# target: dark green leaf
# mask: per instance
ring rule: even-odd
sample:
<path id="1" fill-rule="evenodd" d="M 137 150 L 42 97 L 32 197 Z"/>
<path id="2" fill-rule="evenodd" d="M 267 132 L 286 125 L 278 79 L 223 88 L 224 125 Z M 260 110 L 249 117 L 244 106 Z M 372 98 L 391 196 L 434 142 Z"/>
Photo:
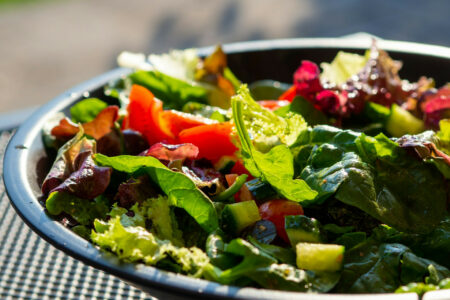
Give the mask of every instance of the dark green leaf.
<path id="1" fill-rule="evenodd" d="M 255 100 L 274 100 L 278 99 L 280 95 L 284 93 L 290 86 L 289 84 L 278 82 L 280 81 L 268 80 L 259 80 L 249 85 L 249 89 L 252 96 Z"/>
<path id="2" fill-rule="evenodd" d="M 325 114 L 319 110 L 314 107 L 310 102 L 301 96 L 296 96 L 290 105 L 290 111 L 302 115 L 306 122 L 311 126 L 322 124 L 327 124 L 328 120 Z"/>
<path id="3" fill-rule="evenodd" d="M 365 293 L 366 292 L 377 293 L 394 292 L 401 284 L 406 284 L 412 281 L 422 281 L 425 276 L 429 273 L 428 267 L 431 263 L 437 268 L 443 277 L 447 276 L 449 270 L 429 260 L 419 257 L 412 253 L 408 247 L 400 244 L 384 244 L 378 245 L 371 240 L 345 252 L 344 267 L 341 279 L 336 288 L 337 292 Z"/>

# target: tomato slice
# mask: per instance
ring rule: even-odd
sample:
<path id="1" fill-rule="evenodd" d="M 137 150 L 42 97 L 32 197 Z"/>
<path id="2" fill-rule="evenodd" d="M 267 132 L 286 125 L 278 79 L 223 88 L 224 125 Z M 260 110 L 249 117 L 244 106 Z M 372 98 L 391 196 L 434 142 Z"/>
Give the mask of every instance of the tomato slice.
<path id="1" fill-rule="evenodd" d="M 281 95 L 280 96 L 278 99 L 279 100 L 286 100 L 290 102 L 292 102 L 296 95 L 297 94 L 296 87 L 294 84 L 292 87 L 291 87 Z"/>
<path id="2" fill-rule="evenodd" d="M 227 122 L 214 124 L 202 125 L 183 130 L 179 133 L 179 143 L 191 143 L 195 145 L 199 148 L 199 158 L 205 158 L 215 163 L 223 156 L 234 156 L 235 152 L 238 150 L 231 140 L 232 123 Z"/>
<path id="3" fill-rule="evenodd" d="M 166 120 L 162 117 L 163 105 L 161 101 L 155 98 L 153 94 L 150 91 L 143 87 L 138 85 L 133 85 L 130 94 L 130 102 L 127 107 L 128 115 L 125 126 L 128 128 L 135 130 L 143 134 L 150 145 L 154 144 L 158 142 L 173 143 L 175 142 L 175 137 L 170 130 Z"/>
<path id="4" fill-rule="evenodd" d="M 283 100 L 261 100 L 257 102 L 263 107 L 273 111 L 281 107 L 288 105 L 290 102 L 291 101 Z"/>
<path id="5" fill-rule="evenodd" d="M 162 117 L 169 127 L 169 129 L 173 136 L 177 137 L 182 130 L 187 129 L 198 126 L 218 123 L 217 121 L 187 113 L 182 112 L 174 110 L 166 110 L 162 112 Z"/>
<path id="6" fill-rule="evenodd" d="M 299 203 L 283 199 L 276 199 L 263 203 L 259 208 L 260 215 L 262 219 L 267 220 L 273 222 L 276 228 L 278 235 L 285 241 L 289 243 L 289 239 L 285 230 L 285 216 L 292 215 L 303 215 L 304 213 L 302 206 Z"/>

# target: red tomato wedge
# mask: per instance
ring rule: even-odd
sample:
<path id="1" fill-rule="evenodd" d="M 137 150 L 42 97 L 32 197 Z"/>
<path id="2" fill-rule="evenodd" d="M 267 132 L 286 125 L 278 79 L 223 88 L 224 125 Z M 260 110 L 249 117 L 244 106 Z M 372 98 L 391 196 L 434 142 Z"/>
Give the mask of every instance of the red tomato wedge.
<path id="1" fill-rule="evenodd" d="M 169 127 L 169 129 L 174 136 L 178 136 L 182 130 L 187 129 L 198 126 L 218 123 L 217 121 L 206 118 L 200 116 L 196 116 L 191 114 L 173 110 L 167 110 L 162 112 L 162 117 L 166 123 Z"/>
<path id="2" fill-rule="evenodd" d="M 163 110 L 163 105 L 161 101 L 155 98 L 153 94 L 150 91 L 143 87 L 138 85 L 133 85 L 129 96 L 130 102 L 127 107 L 128 115 L 125 121 L 124 127 L 132 129 L 142 133 L 150 145 L 152 145 L 158 142 L 173 143 L 175 142 L 175 137 L 170 130 L 167 121 L 164 119 L 162 114 Z"/>
<path id="3" fill-rule="evenodd" d="M 287 200 L 281 199 L 276 199 L 263 203 L 259 208 L 260 215 L 262 219 L 267 220 L 273 222 L 276 228 L 278 235 L 285 241 L 289 243 L 289 239 L 285 230 L 285 216 L 292 215 L 303 215 L 304 213 L 302 206 L 299 203 Z"/>
<path id="4" fill-rule="evenodd" d="M 197 126 L 181 131 L 179 135 L 179 143 L 191 143 L 195 145 L 199 148 L 199 153 L 198 158 L 206 158 L 215 164 L 224 155 L 233 156 L 238 149 L 231 140 L 232 123 L 226 122 L 225 123 L 221 123 Z"/>
<path id="5" fill-rule="evenodd" d="M 279 100 L 286 100 L 290 102 L 292 102 L 295 97 L 297 93 L 296 86 L 294 85 L 291 87 L 281 95 L 280 96 L 278 99 Z"/>
<path id="6" fill-rule="evenodd" d="M 291 101 L 283 100 L 261 100 L 257 102 L 263 107 L 273 111 L 281 107 L 288 105 L 290 102 Z"/>

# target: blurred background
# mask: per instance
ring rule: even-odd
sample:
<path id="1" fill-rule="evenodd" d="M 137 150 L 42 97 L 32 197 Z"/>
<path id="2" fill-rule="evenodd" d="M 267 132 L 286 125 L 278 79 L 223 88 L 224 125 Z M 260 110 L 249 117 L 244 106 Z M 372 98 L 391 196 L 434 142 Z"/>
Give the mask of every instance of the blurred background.
<path id="1" fill-rule="evenodd" d="M 116 67 L 116 56 L 123 50 L 147 53 L 159 53 L 175 48 L 200 47 L 216 44 L 250 40 L 303 37 L 337 37 L 358 32 L 365 32 L 384 38 L 450 46 L 450 0 L 427 1 L 411 0 L 375 0 L 369 1 L 347 0 L 311 0 L 291 1 L 247 0 L 243 1 L 231 0 L 210 1 L 192 0 L 65 0 L 0 0 L 0 119 L 20 119 L 31 111 L 74 85 Z"/>

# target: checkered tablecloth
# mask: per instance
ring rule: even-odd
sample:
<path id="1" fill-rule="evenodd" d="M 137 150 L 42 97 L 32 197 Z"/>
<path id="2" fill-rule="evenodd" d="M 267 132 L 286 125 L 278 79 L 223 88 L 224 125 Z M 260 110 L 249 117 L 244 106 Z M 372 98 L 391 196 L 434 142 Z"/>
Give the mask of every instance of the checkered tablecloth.
<path id="1" fill-rule="evenodd" d="M 141 299 L 152 299 L 152 297 L 110 275 L 90 267 L 72 258 L 49 244 L 28 228 L 12 207 L 6 194 L 3 179 L 1 179 L 0 184 L 0 299 Z M 2 178 L 4 151 L 12 132 L 4 131 L 0 133 L 0 177 Z"/>

